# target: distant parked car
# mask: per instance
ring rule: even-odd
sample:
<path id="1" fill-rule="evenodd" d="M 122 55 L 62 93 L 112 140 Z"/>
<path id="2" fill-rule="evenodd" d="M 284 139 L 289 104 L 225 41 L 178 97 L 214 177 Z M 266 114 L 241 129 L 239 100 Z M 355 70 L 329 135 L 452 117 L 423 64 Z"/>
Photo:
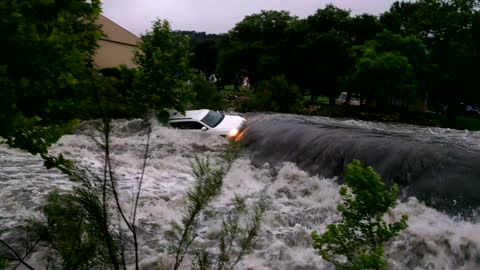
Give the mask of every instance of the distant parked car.
<path id="1" fill-rule="evenodd" d="M 197 130 L 220 135 L 221 136 L 236 137 L 244 127 L 247 121 L 242 117 L 234 115 L 226 115 L 220 112 L 204 109 L 201 110 L 191 110 L 187 111 L 183 114 L 176 112 L 170 113 L 169 124 L 172 128 L 191 130 Z"/>

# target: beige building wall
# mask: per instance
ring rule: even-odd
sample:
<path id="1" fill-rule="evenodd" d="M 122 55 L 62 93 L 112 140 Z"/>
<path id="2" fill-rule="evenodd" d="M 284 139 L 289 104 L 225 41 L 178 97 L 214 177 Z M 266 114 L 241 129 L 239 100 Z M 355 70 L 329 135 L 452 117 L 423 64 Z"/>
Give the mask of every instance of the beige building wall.
<path id="1" fill-rule="evenodd" d="M 98 44 L 99 47 L 94 58 L 94 61 L 97 67 L 102 68 L 113 67 L 117 67 L 121 65 L 125 65 L 131 68 L 136 67 L 132 59 L 134 55 L 134 51 L 136 50 L 136 46 L 126 44 L 116 43 L 111 41 L 105 40 L 99 40 Z"/>
<path id="2" fill-rule="evenodd" d="M 102 15 L 99 16 L 97 23 L 102 26 L 104 37 L 100 39 L 98 43 L 99 47 L 94 57 L 94 61 L 97 67 L 100 68 L 117 67 L 121 65 L 125 65 L 132 68 L 136 66 L 133 62 L 134 51 L 136 50 L 137 44 L 140 40 L 138 37 Z"/>

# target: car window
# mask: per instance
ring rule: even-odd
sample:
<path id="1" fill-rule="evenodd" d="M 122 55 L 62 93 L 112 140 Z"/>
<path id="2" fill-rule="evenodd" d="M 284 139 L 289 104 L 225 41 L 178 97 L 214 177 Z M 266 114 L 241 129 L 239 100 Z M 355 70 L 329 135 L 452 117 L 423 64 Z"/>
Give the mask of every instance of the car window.
<path id="1" fill-rule="evenodd" d="M 218 112 L 214 111 L 209 111 L 208 114 L 200 121 L 211 127 L 215 127 L 216 126 L 223 120 L 224 116 L 224 115 Z"/>
<path id="2" fill-rule="evenodd" d="M 183 128 L 184 126 L 184 122 L 170 122 L 169 125 L 174 128 L 181 129 L 185 129 Z"/>
<path id="3" fill-rule="evenodd" d="M 170 125 L 171 127 L 181 129 L 196 130 L 200 129 L 205 126 L 204 125 L 198 122 L 192 121 L 185 121 L 181 122 L 171 122 Z"/>

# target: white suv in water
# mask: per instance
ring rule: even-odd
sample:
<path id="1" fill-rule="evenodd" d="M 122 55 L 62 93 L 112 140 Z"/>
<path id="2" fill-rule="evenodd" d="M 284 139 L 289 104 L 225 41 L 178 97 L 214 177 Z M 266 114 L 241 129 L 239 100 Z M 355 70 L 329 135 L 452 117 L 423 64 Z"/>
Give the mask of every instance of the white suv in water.
<path id="1" fill-rule="evenodd" d="M 246 123 L 246 119 L 239 116 L 231 115 L 225 115 L 217 111 L 203 109 L 201 110 L 191 110 L 187 111 L 183 114 L 176 112 L 170 112 L 169 125 L 174 128 L 190 130 L 200 130 L 206 132 L 234 138 L 238 135 Z"/>

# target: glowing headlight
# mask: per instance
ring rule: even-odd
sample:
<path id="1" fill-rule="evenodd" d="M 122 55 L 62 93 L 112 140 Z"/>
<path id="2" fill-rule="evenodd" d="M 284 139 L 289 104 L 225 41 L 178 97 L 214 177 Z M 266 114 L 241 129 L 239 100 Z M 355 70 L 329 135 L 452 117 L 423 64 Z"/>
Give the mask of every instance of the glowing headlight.
<path id="1" fill-rule="evenodd" d="M 239 131 L 237 128 L 233 128 L 235 129 L 231 129 L 228 134 L 229 137 L 234 137 L 238 135 Z"/>

